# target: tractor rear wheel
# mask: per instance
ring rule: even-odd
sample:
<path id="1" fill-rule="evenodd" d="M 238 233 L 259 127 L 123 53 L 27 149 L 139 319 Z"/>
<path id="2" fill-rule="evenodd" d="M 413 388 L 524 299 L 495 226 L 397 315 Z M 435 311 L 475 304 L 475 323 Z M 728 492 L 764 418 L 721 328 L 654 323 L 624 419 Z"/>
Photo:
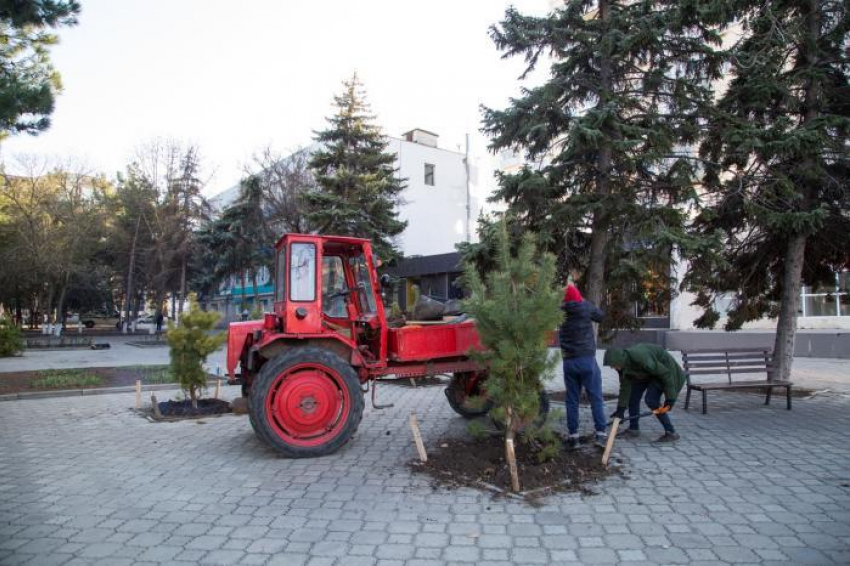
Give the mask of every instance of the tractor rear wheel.
<path id="1" fill-rule="evenodd" d="M 335 354 L 316 347 L 304 347 L 291 350 L 265 363 L 252 384 L 250 413 L 255 431 L 260 438 L 284 456 L 295 458 L 323 456 L 334 452 L 348 442 L 358 428 L 364 409 L 364 402 L 357 374 L 351 366 Z"/>
<path id="2" fill-rule="evenodd" d="M 480 397 L 486 394 L 482 385 L 486 378 L 474 372 L 454 373 L 451 380 L 445 390 L 445 394 L 450 405 L 455 412 L 467 419 L 471 419 L 486 415 L 493 406 L 492 400 L 481 399 L 474 403 L 470 403 L 470 398 Z"/>

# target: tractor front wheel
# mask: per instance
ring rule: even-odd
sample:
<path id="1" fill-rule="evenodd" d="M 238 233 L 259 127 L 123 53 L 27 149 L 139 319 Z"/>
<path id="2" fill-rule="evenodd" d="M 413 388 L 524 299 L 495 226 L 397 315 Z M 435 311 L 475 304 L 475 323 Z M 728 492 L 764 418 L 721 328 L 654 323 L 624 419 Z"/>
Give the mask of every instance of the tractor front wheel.
<path id="1" fill-rule="evenodd" d="M 291 350 L 265 363 L 251 386 L 251 408 L 252 423 L 258 436 L 282 455 L 295 458 L 323 456 L 334 452 L 348 442 L 358 428 L 364 409 L 364 402 L 357 374 L 351 366 L 335 354 L 316 347 L 304 347 Z"/>

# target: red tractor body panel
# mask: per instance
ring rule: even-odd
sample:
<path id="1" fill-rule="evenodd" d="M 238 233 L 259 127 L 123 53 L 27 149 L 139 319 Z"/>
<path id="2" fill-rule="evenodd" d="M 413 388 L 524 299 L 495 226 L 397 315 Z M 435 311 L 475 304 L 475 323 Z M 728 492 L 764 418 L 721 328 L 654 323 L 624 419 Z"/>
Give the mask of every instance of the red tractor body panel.
<path id="1" fill-rule="evenodd" d="M 459 323 L 450 323 L 424 326 L 413 323 L 407 326 L 389 329 L 388 344 L 388 357 L 390 362 L 433 361 L 448 358 L 466 357 L 471 350 L 481 349 L 479 337 L 474 322 L 468 321 Z"/>
<path id="2" fill-rule="evenodd" d="M 236 376 L 236 368 L 239 363 L 244 349 L 252 338 L 255 331 L 261 330 L 263 326 L 262 321 L 231 322 L 229 328 L 227 346 L 227 370 L 230 380 L 234 380 Z"/>

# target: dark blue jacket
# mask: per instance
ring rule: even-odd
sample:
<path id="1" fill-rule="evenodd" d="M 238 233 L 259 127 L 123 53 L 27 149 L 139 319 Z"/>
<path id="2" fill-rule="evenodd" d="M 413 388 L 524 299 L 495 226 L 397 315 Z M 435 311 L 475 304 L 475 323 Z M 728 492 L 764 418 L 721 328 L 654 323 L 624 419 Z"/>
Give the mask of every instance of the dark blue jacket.
<path id="1" fill-rule="evenodd" d="M 579 302 L 574 301 L 562 303 L 562 308 L 566 317 L 560 328 L 559 335 L 561 351 L 564 359 L 588 356 L 595 356 L 596 350 L 596 342 L 592 322 L 600 322 L 605 314 L 591 302 L 584 300 Z"/>

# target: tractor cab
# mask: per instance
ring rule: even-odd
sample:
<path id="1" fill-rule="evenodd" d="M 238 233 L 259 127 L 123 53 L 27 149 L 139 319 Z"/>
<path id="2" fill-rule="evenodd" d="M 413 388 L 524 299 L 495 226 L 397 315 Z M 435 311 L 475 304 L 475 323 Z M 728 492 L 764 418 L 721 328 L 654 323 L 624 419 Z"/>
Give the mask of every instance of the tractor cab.
<path id="1" fill-rule="evenodd" d="M 334 335 L 357 351 L 367 365 L 385 358 L 386 330 L 384 309 L 380 297 L 375 262 L 369 241 L 357 238 L 287 234 L 276 245 L 274 316 L 281 332 L 291 335 Z"/>

